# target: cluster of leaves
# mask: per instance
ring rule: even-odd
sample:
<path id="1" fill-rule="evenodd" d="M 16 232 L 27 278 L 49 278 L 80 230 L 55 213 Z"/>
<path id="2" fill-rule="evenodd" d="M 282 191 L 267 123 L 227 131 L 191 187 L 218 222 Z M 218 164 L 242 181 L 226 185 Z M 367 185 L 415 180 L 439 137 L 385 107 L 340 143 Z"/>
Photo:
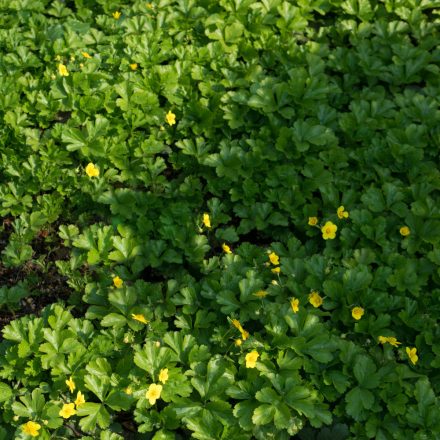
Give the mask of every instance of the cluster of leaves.
<path id="1" fill-rule="evenodd" d="M 12 226 L 8 233 L 3 221 L 2 267 L 15 268 L 36 259 L 34 240 L 44 230 L 57 235 L 70 254 L 55 265 L 82 302 L 71 310 L 56 304 L 44 309 L 39 317 L 27 316 L 5 326 L 0 344 L 0 438 L 94 438 L 118 440 L 130 430 L 140 438 L 169 439 L 286 439 L 296 435 L 301 439 L 432 439 L 440 435 L 440 414 L 437 395 L 440 391 L 440 222 L 439 121 L 440 59 L 437 2 L 426 0 L 199 0 L 121 1 L 111 0 L 0 0 L 0 215 Z M 18 301 L 28 292 L 24 283 L 0 288 L 0 305 Z M 324 301 L 310 305 L 309 293 L 319 292 Z M 157 399 L 150 400 L 152 384 L 161 383 Z M 399 344 L 379 344 L 380 337 L 396 338 Z M 68 418 L 62 406 L 69 404 L 76 408 Z M 331 235 L 321 232 L 323 224 L 331 224 Z M 408 347 L 416 348 L 418 359 L 408 355 Z M 86 402 L 76 404 L 80 390 Z M 355 306 L 364 314 L 351 314 Z"/>

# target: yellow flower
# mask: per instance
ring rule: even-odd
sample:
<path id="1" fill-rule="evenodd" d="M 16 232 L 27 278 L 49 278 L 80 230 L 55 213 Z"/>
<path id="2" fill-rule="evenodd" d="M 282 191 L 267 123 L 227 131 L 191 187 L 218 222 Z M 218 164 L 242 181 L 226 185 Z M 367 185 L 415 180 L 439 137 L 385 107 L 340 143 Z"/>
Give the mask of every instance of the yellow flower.
<path id="1" fill-rule="evenodd" d="M 402 344 L 400 341 L 399 343 L 395 337 L 391 337 L 379 336 L 379 338 L 378 339 L 381 344 L 389 343 L 391 345 L 395 347 L 399 347 L 397 346 Z"/>
<path id="2" fill-rule="evenodd" d="M 281 270 L 280 267 L 276 267 L 270 270 L 273 271 L 271 272 L 278 274 L 282 271 Z"/>
<path id="3" fill-rule="evenodd" d="M 113 278 L 113 283 L 116 288 L 121 288 L 123 284 L 123 280 L 118 276 L 117 276 Z"/>
<path id="4" fill-rule="evenodd" d="M 166 118 L 165 118 L 167 123 L 171 126 L 175 124 L 176 124 L 176 115 L 170 111 L 168 111 L 167 115 L 166 113 Z"/>
<path id="5" fill-rule="evenodd" d="M 299 300 L 297 298 L 293 298 L 290 300 L 290 304 L 293 312 L 296 313 L 299 311 Z"/>
<path id="6" fill-rule="evenodd" d="M 330 239 L 334 239 L 336 235 L 337 227 L 337 226 L 330 221 L 327 221 L 323 227 L 321 228 L 322 236 L 325 240 Z"/>
<path id="7" fill-rule="evenodd" d="M 388 344 L 389 342 L 392 346 L 397 347 L 399 346 L 397 345 L 401 345 L 401 342 L 398 342 L 396 338 L 394 337 L 389 337 L 388 340 Z"/>
<path id="8" fill-rule="evenodd" d="M 247 354 L 246 354 L 245 358 L 246 364 L 246 368 L 254 368 L 256 364 L 259 354 L 256 350 L 253 350 L 253 351 Z"/>
<path id="9" fill-rule="evenodd" d="M 124 390 L 127 395 L 131 395 L 133 392 L 132 388 L 129 386 L 126 388 L 124 389 L 126 390 Z"/>
<path id="10" fill-rule="evenodd" d="M 279 257 L 275 252 L 271 252 L 269 255 L 269 259 L 272 264 L 275 265 L 275 266 L 280 264 L 279 261 Z"/>
<path id="11" fill-rule="evenodd" d="M 406 352 L 409 358 L 413 365 L 414 365 L 417 363 L 418 359 L 417 353 L 416 355 L 417 350 L 415 347 L 411 348 L 410 347 L 406 347 Z"/>
<path id="12" fill-rule="evenodd" d="M 347 218 L 349 217 L 349 213 L 346 211 L 345 210 L 344 206 L 340 206 L 339 208 L 338 206 L 337 212 L 338 218 L 341 219 Z"/>
<path id="13" fill-rule="evenodd" d="M 239 347 L 240 346 L 242 345 L 242 340 L 240 339 L 236 339 L 234 343 L 235 343 L 235 345 Z"/>
<path id="14" fill-rule="evenodd" d="M 232 325 L 238 329 L 239 330 L 243 329 L 242 328 L 241 323 L 236 319 L 232 319 L 231 321 Z"/>
<path id="15" fill-rule="evenodd" d="M 352 310 L 352 317 L 357 320 L 360 320 L 364 314 L 364 309 L 360 307 L 354 307 Z"/>
<path id="16" fill-rule="evenodd" d="M 23 425 L 22 424 L 22 428 L 23 432 L 33 437 L 37 437 L 39 434 L 39 432 L 37 432 L 41 429 L 41 425 L 37 423 L 32 421 L 29 421 Z"/>
<path id="17" fill-rule="evenodd" d="M 76 407 L 77 407 L 85 403 L 85 398 L 81 391 L 78 391 L 77 396 L 74 403 L 75 403 Z"/>
<path id="18" fill-rule="evenodd" d="M 91 55 L 86 52 L 81 52 L 81 53 L 84 58 L 91 59 L 92 57 Z"/>
<path id="19" fill-rule="evenodd" d="M 58 70 L 60 75 L 63 76 L 69 76 L 69 73 L 66 66 L 64 64 L 60 63 L 58 66 Z"/>
<path id="20" fill-rule="evenodd" d="M 117 11 L 115 11 L 112 15 L 114 19 L 118 20 L 121 16 L 121 12 Z"/>
<path id="21" fill-rule="evenodd" d="M 146 3 L 146 7 L 149 9 L 153 9 L 153 4 L 151 3 Z"/>
<path id="22" fill-rule="evenodd" d="M 409 235 L 410 235 L 411 232 L 408 226 L 404 226 L 399 229 L 400 234 L 405 237 Z"/>
<path id="23" fill-rule="evenodd" d="M 245 330 L 243 328 L 241 324 L 237 319 L 230 320 L 234 326 L 235 327 L 240 331 L 242 338 L 244 341 L 248 339 L 249 335 L 249 333 Z"/>
<path id="24" fill-rule="evenodd" d="M 210 217 L 208 213 L 204 213 L 203 216 L 203 220 L 202 220 L 204 225 L 208 228 L 211 228 L 211 224 Z"/>
<path id="25" fill-rule="evenodd" d="M 316 217 L 309 217 L 308 220 L 308 225 L 313 226 L 317 225 L 318 221 L 318 218 Z"/>
<path id="26" fill-rule="evenodd" d="M 267 296 L 267 291 L 261 290 L 260 290 L 256 292 L 255 291 L 254 296 L 255 296 L 259 298 L 265 298 L 263 297 Z"/>
<path id="27" fill-rule="evenodd" d="M 162 389 L 162 385 L 158 385 L 153 383 L 149 387 L 147 391 L 145 396 L 149 401 L 150 405 L 154 405 L 156 402 L 156 400 L 160 398 L 161 393 Z"/>
<path id="28" fill-rule="evenodd" d="M 68 381 L 67 379 L 65 382 L 69 388 L 71 393 L 75 390 L 75 384 L 71 376 Z"/>
<path id="29" fill-rule="evenodd" d="M 137 70 L 138 66 L 138 65 L 137 63 L 134 63 L 130 64 L 131 71 L 132 70 Z"/>
<path id="30" fill-rule="evenodd" d="M 99 175 L 99 170 L 93 163 L 89 163 L 86 167 L 85 169 L 86 173 L 89 177 L 98 177 Z"/>
<path id="31" fill-rule="evenodd" d="M 133 319 L 145 324 L 148 324 L 149 321 L 147 320 L 143 314 L 132 314 L 132 319 Z"/>
<path id="32" fill-rule="evenodd" d="M 74 403 L 67 403 L 69 404 L 64 404 L 62 409 L 59 411 L 59 415 L 66 419 L 70 418 L 71 416 L 76 414 L 76 410 L 74 408 Z"/>
<path id="33" fill-rule="evenodd" d="M 223 242 L 222 247 L 223 251 L 227 254 L 231 254 L 232 252 L 229 246 L 224 243 Z"/>
<path id="34" fill-rule="evenodd" d="M 165 384 L 169 377 L 168 374 L 168 370 L 166 367 L 165 369 L 161 369 L 159 375 L 159 381 Z"/>
<path id="35" fill-rule="evenodd" d="M 316 308 L 320 307 L 322 305 L 323 301 L 322 297 L 320 296 L 318 292 L 314 291 L 313 290 L 309 296 L 309 302 Z"/>

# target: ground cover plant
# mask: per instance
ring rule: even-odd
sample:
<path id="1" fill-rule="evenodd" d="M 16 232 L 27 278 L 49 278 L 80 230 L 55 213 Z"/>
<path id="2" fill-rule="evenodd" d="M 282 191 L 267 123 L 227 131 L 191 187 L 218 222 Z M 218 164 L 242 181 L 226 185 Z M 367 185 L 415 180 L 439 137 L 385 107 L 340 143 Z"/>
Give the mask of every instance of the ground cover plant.
<path id="1" fill-rule="evenodd" d="M 0 439 L 194 439 L 429 440 L 440 439 L 440 300 L 439 93 L 440 89 L 439 2 L 428 0 L 162 0 L 158 2 L 102 0 L 0 0 L 0 252 Z"/>

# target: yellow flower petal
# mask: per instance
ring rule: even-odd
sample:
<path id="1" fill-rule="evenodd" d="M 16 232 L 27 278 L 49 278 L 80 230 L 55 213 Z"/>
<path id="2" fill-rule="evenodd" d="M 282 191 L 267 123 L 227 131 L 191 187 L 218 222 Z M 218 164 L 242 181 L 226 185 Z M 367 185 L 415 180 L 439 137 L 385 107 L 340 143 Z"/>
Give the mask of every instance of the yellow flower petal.
<path id="1" fill-rule="evenodd" d="M 166 367 L 165 369 L 161 369 L 159 375 L 159 381 L 165 384 L 169 377 L 168 374 L 168 370 Z"/>
<path id="2" fill-rule="evenodd" d="M 253 350 L 253 351 L 247 354 L 246 354 L 245 358 L 246 364 L 246 368 L 255 368 L 257 360 L 259 356 L 259 353 L 255 350 Z"/>
<path id="3" fill-rule="evenodd" d="M 145 396 L 149 401 L 150 405 L 154 405 L 156 402 L 156 400 L 160 398 L 161 393 L 162 389 L 162 385 L 158 385 L 153 383 L 149 387 L 147 391 Z"/>
<path id="4" fill-rule="evenodd" d="M 176 115 L 170 111 L 168 111 L 165 118 L 167 123 L 171 126 L 175 124 L 176 124 Z"/>
<path id="5" fill-rule="evenodd" d="M 415 347 L 411 348 L 412 347 L 406 347 L 406 352 L 409 358 L 413 365 L 414 365 L 417 363 L 418 359 L 417 353 L 416 355 L 417 350 Z"/>
<path id="6" fill-rule="evenodd" d="M 279 257 L 275 252 L 271 252 L 269 255 L 269 259 L 272 264 L 275 265 L 279 265 Z"/>
<path id="7" fill-rule="evenodd" d="M 387 337 L 388 341 L 387 342 L 391 345 L 395 347 L 399 347 L 397 346 L 402 344 L 401 343 L 400 341 L 399 343 L 395 337 Z"/>
<path id="8" fill-rule="evenodd" d="M 204 225 L 206 226 L 204 227 L 211 228 L 211 224 L 210 217 L 208 213 L 204 213 L 203 216 L 203 220 L 202 220 Z"/>
<path id="9" fill-rule="evenodd" d="M 118 20 L 121 16 L 121 12 L 118 11 L 114 11 L 112 15 L 114 19 Z"/>
<path id="10" fill-rule="evenodd" d="M 28 421 L 28 422 L 21 426 L 24 433 L 29 435 L 33 437 L 37 437 L 39 434 L 39 432 L 37 432 L 41 429 L 41 425 L 38 423 L 32 421 Z"/>
<path id="11" fill-rule="evenodd" d="M 349 213 L 346 211 L 345 210 L 344 206 L 340 206 L 337 210 L 337 214 L 339 219 L 349 218 Z"/>
<path id="12" fill-rule="evenodd" d="M 75 384 L 71 376 L 69 379 L 65 381 L 65 382 L 69 388 L 70 392 L 72 393 L 75 389 Z"/>
<path id="13" fill-rule="evenodd" d="M 308 225 L 313 226 L 317 225 L 318 221 L 318 218 L 316 217 L 309 217 L 308 220 Z"/>
<path id="14" fill-rule="evenodd" d="M 400 234 L 405 237 L 409 235 L 410 235 L 411 232 L 408 226 L 404 226 L 399 229 Z"/>
<path id="15" fill-rule="evenodd" d="M 58 66 L 58 70 L 60 75 L 65 77 L 69 76 L 69 73 L 66 66 L 64 64 L 60 63 Z"/>
<path id="16" fill-rule="evenodd" d="M 74 407 L 74 403 L 67 403 L 69 404 L 64 404 L 62 409 L 59 411 L 59 415 L 64 418 L 67 419 L 76 414 L 76 411 Z"/>
<path id="17" fill-rule="evenodd" d="M 309 302 L 316 308 L 320 307 L 322 305 L 323 301 L 322 297 L 320 296 L 318 292 L 314 291 L 313 290 L 309 296 Z"/>
<path id="18" fill-rule="evenodd" d="M 290 300 L 290 304 L 293 312 L 296 313 L 299 311 L 299 299 L 295 298 L 293 298 Z"/>
<path id="19" fill-rule="evenodd" d="M 113 278 L 113 283 L 116 288 L 121 288 L 123 284 L 123 280 L 118 276 L 117 276 Z"/>
<path id="20" fill-rule="evenodd" d="M 323 227 L 321 228 L 322 236 L 325 240 L 330 239 L 334 239 L 336 236 L 337 226 L 330 221 L 327 221 Z"/>
<path id="21" fill-rule="evenodd" d="M 354 307 L 352 310 L 352 317 L 357 320 L 360 320 L 364 314 L 364 309 L 360 307 Z"/>
<path id="22" fill-rule="evenodd" d="M 249 337 L 250 336 L 248 332 L 246 330 L 242 329 L 241 332 L 240 331 L 243 341 L 246 341 Z"/>
<path id="23" fill-rule="evenodd" d="M 148 324 L 149 322 L 145 317 L 143 314 L 133 314 L 131 315 L 133 319 L 138 321 L 144 324 Z"/>
<path id="24" fill-rule="evenodd" d="M 99 175 L 99 170 L 93 163 L 89 163 L 86 167 L 85 170 L 86 174 L 90 177 L 98 177 Z"/>
<path id="25" fill-rule="evenodd" d="M 231 254 L 232 252 L 229 246 L 224 243 L 223 242 L 222 247 L 223 251 L 227 254 Z"/>
<path id="26" fill-rule="evenodd" d="M 74 403 L 75 403 L 76 407 L 77 407 L 85 403 L 85 398 L 81 391 L 78 391 L 77 396 Z"/>
<path id="27" fill-rule="evenodd" d="M 255 291 L 254 296 L 255 296 L 259 298 L 263 298 L 267 296 L 268 292 L 264 290 L 260 290 L 256 292 Z"/>

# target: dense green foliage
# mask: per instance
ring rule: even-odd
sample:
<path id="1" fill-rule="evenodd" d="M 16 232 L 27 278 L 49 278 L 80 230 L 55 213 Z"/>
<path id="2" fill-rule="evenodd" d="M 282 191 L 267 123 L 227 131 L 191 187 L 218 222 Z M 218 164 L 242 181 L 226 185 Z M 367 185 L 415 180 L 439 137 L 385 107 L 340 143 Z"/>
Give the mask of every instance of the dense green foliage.
<path id="1" fill-rule="evenodd" d="M 28 274 L 0 285 L 0 310 L 17 311 L 26 296 L 38 297 L 38 279 L 55 275 L 66 278 L 72 292 L 67 304 L 52 304 L 35 314 L 15 319 L 3 328 L 0 346 L 0 439 L 44 439 L 76 438 L 118 440 L 131 431 L 132 438 L 155 439 L 324 439 L 432 440 L 440 438 L 440 174 L 438 167 L 440 140 L 440 97 L 439 1 L 430 0 L 163 0 L 159 2 L 102 0 L 0 0 L 0 160 L 1 270 Z M 334 239 L 321 230 L 327 221 L 338 227 Z M 151 399 L 153 384 L 162 384 L 158 397 Z M 74 415 L 67 416 L 66 404 L 76 402 Z M 310 299 L 311 292 L 319 292 L 323 304 Z M 80 390 L 86 403 L 77 400 Z"/>

